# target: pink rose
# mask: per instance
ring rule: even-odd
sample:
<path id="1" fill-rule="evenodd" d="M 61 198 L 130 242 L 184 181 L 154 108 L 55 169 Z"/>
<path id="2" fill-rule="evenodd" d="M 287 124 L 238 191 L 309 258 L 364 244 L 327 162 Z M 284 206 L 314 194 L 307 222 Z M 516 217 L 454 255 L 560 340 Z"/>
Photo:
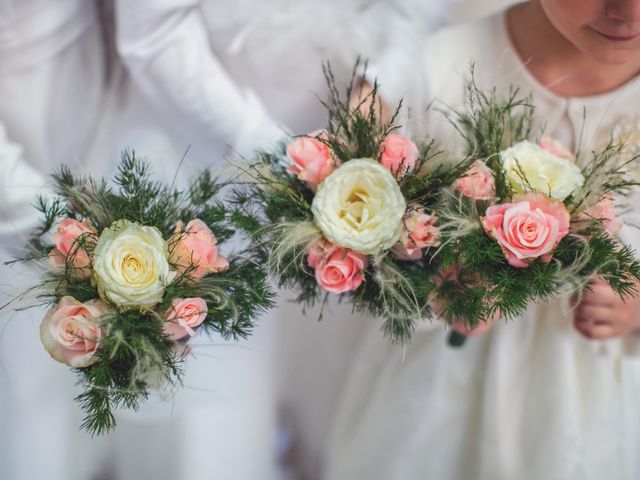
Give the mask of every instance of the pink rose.
<path id="1" fill-rule="evenodd" d="M 433 214 L 427 214 L 421 209 L 408 210 L 403 219 L 403 227 L 399 242 L 392 250 L 395 256 L 402 260 L 419 260 L 422 256 L 422 249 L 439 245 L 439 230 L 435 225 L 437 221 L 437 217 Z"/>
<path id="2" fill-rule="evenodd" d="M 100 316 L 107 312 L 108 308 L 106 304 L 99 300 L 93 300 L 83 303 L 69 296 L 64 296 L 57 305 L 48 311 L 40 327 L 40 335 L 45 348 L 54 359 L 70 366 L 80 368 L 88 366 L 96 361 L 95 354 L 99 346 L 102 335 L 102 328 L 98 320 Z"/>
<path id="3" fill-rule="evenodd" d="M 418 149 L 414 142 L 408 138 L 398 134 L 391 133 L 385 137 L 380 150 L 380 163 L 397 177 L 400 177 L 410 172 L 415 168 L 419 154 Z"/>
<path id="4" fill-rule="evenodd" d="M 569 150 L 560 142 L 550 137 L 544 136 L 540 140 L 539 145 L 542 149 L 556 156 L 570 161 L 575 163 L 576 159 L 574 154 Z"/>
<path id="5" fill-rule="evenodd" d="M 622 220 L 616 215 L 614 203 L 611 197 L 607 196 L 594 206 L 585 211 L 585 215 L 602 221 L 607 232 L 613 234 L 617 233 L 621 228 L 623 224 Z"/>
<path id="6" fill-rule="evenodd" d="M 317 281 L 320 286 L 329 291 L 335 293 L 341 293 L 354 290 L 364 281 L 364 275 L 363 271 L 368 265 L 368 256 L 333 245 L 329 242 L 323 241 L 313 246 L 310 251 L 307 261 L 310 266 L 315 269 L 315 276 Z"/>
<path id="7" fill-rule="evenodd" d="M 54 239 L 55 247 L 50 251 L 49 259 L 53 265 L 60 268 L 64 268 L 70 256 L 72 259 L 70 266 L 73 267 L 75 273 L 82 277 L 87 277 L 91 275 L 91 260 L 86 250 L 82 246 L 82 241 L 88 241 L 90 236 L 96 236 L 97 234 L 94 228 L 85 219 L 83 222 L 70 218 L 63 218 L 54 234 Z"/>
<path id="8" fill-rule="evenodd" d="M 335 170 L 335 161 L 328 146 L 317 138 L 327 133 L 318 131 L 314 136 L 306 136 L 298 138 L 288 146 L 286 150 L 287 156 L 292 164 L 287 170 L 296 175 L 299 179 L 307 183 L 310 188 L 315 191 L 318 185 L 329 175 Z"/>
<path id="9" fill-rule="evenodd" d="M 478 200 L 489 200 L 495 196 L 495 184 L 492 170 L 482 161 L 477 160 L 468 171 L 466 175 L 456 180 L 453 184 L 453 188 L 459 191 L 466 196 Z"/>
<path id="10" fill-rule="evenodd" d="M 164 330 L 173 340 L 178 340 L 187 336 L 191 337 L 195 335 L 194 329 L 204 322 L 208 312 L 208 308 L 206 302 L 201 298 L 175 298 L 172 302 L 171 308 L 167 311 L 166 316 L 167 322 L 165 323 Z"/>
<path id="11" fill-rule="evenodd" d="M 553 200 L 540 193 L 531 192 L 514 199 L 514 203 L 495 205 L 488 208 L 482 223 L 486 232 L 498 241 L 510 265 L 517 267 L 527 267 L 532 259 L 539 258 L 545 262 L 550 261 L 552 252 L 560 241 L 569 231 L 570 214 L 562 203 Z"/>
<path id="12" fill-rule="evenodd" d="M 331 251 L 338 247 L 325 240 L 320 240 L 320 241 L 313 243 L 309 249 L 309 253 L 307 257 L 307 262 L 310 267 L 315 269 L 318 268 Z"/>
<path id="13" fill-rule="evenodd" d="M 206 224 L 198 218 L 189 222 L 185 228 L 183 222 L 178 222 L 174 236 L 177 240 L 171 252 L 171 259 L 178 267 L 178 272 L 183 272 L 192 265 L 197 267 L 190 272 L 191 277 L 199 279 L 212 272 L 219 272 L 228 268 L 228 261 L 224 258 L 219 256 L 216 237 Z"/>

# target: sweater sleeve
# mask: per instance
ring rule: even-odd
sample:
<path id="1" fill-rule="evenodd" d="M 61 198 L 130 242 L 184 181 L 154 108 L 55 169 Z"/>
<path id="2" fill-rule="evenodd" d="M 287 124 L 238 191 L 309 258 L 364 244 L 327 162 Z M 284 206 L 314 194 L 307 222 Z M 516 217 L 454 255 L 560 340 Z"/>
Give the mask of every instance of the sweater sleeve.
<path id="1" fill-rule="evenodd" d="M 142 2 L 135 0 L 117 0 L 116 6 L 117 38 L 117 49 L 137 85 L 150 102 L 154 104 L 162 114 L 172 116 L 180 123 L 194 129 L 197 133 L 230 144 L 241 153 L 246 153 L 257 147 L 269 147 L 284 136 L 283 131 L 274 123 L 253 91 L 241 88 L 230 75 L 212 49 L 208 30 L 202 15 L 198 0 L 151 0 Z"/>

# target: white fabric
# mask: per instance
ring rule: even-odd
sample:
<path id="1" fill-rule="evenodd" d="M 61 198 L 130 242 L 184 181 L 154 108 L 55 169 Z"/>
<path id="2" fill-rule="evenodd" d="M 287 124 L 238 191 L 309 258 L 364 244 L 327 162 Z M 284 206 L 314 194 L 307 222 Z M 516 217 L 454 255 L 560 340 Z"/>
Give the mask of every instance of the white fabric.
<path id="1" fill-rule="evenodd" d="M 86 0 L 26 1 L 1 0 L 0 5 L 0 166 L 2 170 L 0 188 L 0 306 L 38 282 L 38 272 L 25 265 L 5 266 L 4 262 L 22 253 L 26 238 L 39 220 L 33 205 L 36 193 L 46 193 L 46 180 L 50 172 L 64 161 L 80 171 L 86 171 L 91 163 L 84 155 L 93 137 L 106 82 L 102 40 L 94 3 Z M 41 345 L 38 326 L 45 312 L 41 307 L 19 312 L 13 309 L 28 302 L 18 301 L 0 312 L 0 478 L 11 480 L 42 478 L 54 480 L 83 480 L 96 474 L 102 466 L 100 455 L 101 442 L 79 431 L 81 413 L 72 400 L 79 392 L 75 387 L 75 378 L 68 368 L 53 361 Z"/>
<path id="2" fill-rule="evenodd" d="M 35 65 L 41 61 L 46 61 L 75 41 L 93 23 L 95 7 L 94 3 L 90 1 L 46 0 L 31 0 L 20 2 L 13 0 L 1 0 L 0 5 L 0 51 L 2 60 L 0 64 L 0 74 Z"/>
<path id="3" fill-rule="evenodd" d="M 259 146 L 268 147 L 285 135 L 271 120 L 253 92 L 243 88 L 231 77 L 212 49 L 211 40 L 197 0 L 139 2 L 132 0 L 117 0 L 117 41 L 119 53 L 125 62 L 141 91 L 159 111 L 173 120 L 170 124 L 173 128 L 178 128 L 189 141 L 199 141 L 203 138 L 220 146 L 213 153 L 222 156 L 225 144 L 231 144 L 246 155 Z"/>
<path id="4" fill-rule="evenodd" d="M 410 480 L 421 478 L 444 480 L 579 479 L 630 480 L 640 478 L 640 414 L 636 406 L 640 393 L 640 359 L 637 355 L 637 334 L 598 343 L 584 339 L 572 327 L 566 299 L 558 299 L 545 305 L 532 305 L 520 319 L 498 325 L 488 334 L 469 338 L 461 349 L 447 346 L 445 329 L 439 321 L 423 324 L 408 347 L 391 346 L 377 331 L 370 330 L 351 372 L 334 427 L 327 462 L 327 479 Z M 392 102 L 405 95 L 413 131 L 434 132 L 451 148 L 452 132 L 425 110 L 431 99 L 438 99 L 437 107 L 464 108 L 464 79 L 468 76 L 470 60 L 476 61 L 476 82 L 482 89 L 496 86 L 499 92 L 506 92 L 510 83 L 521 88 L 524 95 L 531 90 L 538 118 L 546 122 L 545 132 L 574 147 L 582 137 L 582 152 L 606 140 L 614 122 L 624 115 L 636 119 L 640 88 L 639 78 L 613 92 L 588 98 L 561 98 L 551 93 L 527 72 L 509 42 L 502 14 L 484 20 L 446 30 L 421 43 L 414 76 L 403 84 L 394 69 L 378 70 L 384 97 Z M 620 236 L 636 248 L 640 247 L 640 233 L 626 226 Z M 637 207 L 629 219 L 638 216 Z"/>
<path id="5" fill-rule="evenodd" d="M 270 333 L 259 329 L 251 341 L 235 343 L 201 337 L 194 341 L 193 356 L 186 361 L 185 387 L 174 399 L 151 397 L 139 414 L 118 412 L 119 429 L 112 435 L 96 439 L 79 430 L 82 414 L 73 398 L 81 391 L 74 386 L 76 378 L 69 368 L 51 360 L 38 339 L 39 324 L 45 312 L 41 307 L 18 313 L 12 307 L 24 305 L 27 299 L 0 311 L 0 479 L 44 478 L 54 480 L 84 480 L 95 477 L 105 468 L 123 480 L 153 477 L 172 479 L 227 478 L 231 479 L 270 478 L 275 474 L 273 438 L 275 406 L 269 359 Z M 193 151 L 177 173 L 178 165 L 189 144 L 169 133 L 166 126 L 116 65 L 111 84 L 107 85 L 103 37 L 92 1 L 55 1 L 58 9 L 28 3 L 2 3 L 6 7 L 2 33 L 20 40 L 0 50 L 0 119 L 6 120 L 9 139 L 0 128 L 0 157 L 3 169 L 0 197 L 0 238 L 15 249 L 0 253 L 1 262 L 11 259 L 40 218 L 31 206 L 51 172 L 63 162 L 76 172 L 111 177 L 122 149 L 130 147 L 151 159 L 156 175 L 168 182 L 178 173 L 177 185 L 181 185 L 194 168 Z M 39 281 L 38 272 L 28 265 L 1 266 L 0 292 L 2 305 Z M 24 34 L 23 25 L 37 25 L 42 36 Z M 198 169 L 217 158 L 200 154 Z"/>
<path id="6" fill-rule="evenodd" d="M 452 15 L 454 23 L 458 23 L 488 16 L 488 15 L 493 14 L 519 2 L 518 0 L 483 0 L 481 3 L 473 0 L 461 0 L 452 11 Z"/>
<path id="7" fill-rule="evenodd" d="M 0 177 L 0 247 L 16 249 L 16 253 L 25 245 L 29 234 L 38 224 L 37 212 L 33 206 L 37 195 L 46 193 L 46 180 L 44 175 L 25 160 L 22 147 L 8 140 L 5 127 L 0 122 L 0 163 L 3 173 Z"/>
<path id="8" fill-rule="evenodd" d="M 324 125 L 324 112 L 314 94 L 324 97 L 326 90 L 321 68 L 322 61 L 332 61 L 338 79 L 343 84 L 357 55 L 371 56 L 388 43 L 401 38 L 415 27 L 399 13 L 407 0 L 387 2 L 363 0 L 315 2 L 310 0 L 238 1 L 159 0 L 144 2 L 117 0 L 118 50 L 143 93 L 158 110 L 172 119 L 171 127 L 180 131 L 190 144 L 201 142 L 203 137 L 231 146 L 245 156 L 258 146 L 265 147 L 283 138 L 286 133 L 303 134 Z M 432 2 L 421 18 L 420 28 L 426 28 L 442 20 L 445 2 Z"/>
<path id="9" fill-rule="evenodd" d="M 94 2 L 85 0 L 25 1 L 1 0 L 0 5 L 0 38 L 6 39 L 0 45 L 0 118 L 5 124 L 9 138 L 23 146 L 25 161 L 46 175 L 63 161 L 79 169 L 91 162 L 84 155 L 93 139 L 104 96 L 106 84 L 105 65 L 101 31 Z"/>

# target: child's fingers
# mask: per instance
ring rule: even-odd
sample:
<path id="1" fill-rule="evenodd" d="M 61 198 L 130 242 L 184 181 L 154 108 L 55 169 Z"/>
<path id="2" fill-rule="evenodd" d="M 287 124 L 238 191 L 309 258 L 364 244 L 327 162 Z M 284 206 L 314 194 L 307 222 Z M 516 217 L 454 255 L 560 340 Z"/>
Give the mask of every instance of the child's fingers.
<path id="1" fill-rule="evenodd" d="M 584 336 L 589 339 L 596 340 L 602 340 L 618 335 L 613 325 L 614 324 L 603 322 L 599 323 L 593 322 L 582 321 L 580 322 L 574 322 L 575 328 Z"/>
<path id="2" fill-rule="evenodd" d="M 597 286 L 590 292 L 585 293 L 579 300 L 579 306 L 588 305 L 598 305 L 607 306 L 611 308 L 615 306 L 619 299 L 618 295 L 608 286 Z"/>
<path id="3" fill-rule="evenodd" d="M 615 304 L 619 299 L 619 297 L 613 290 L 607 282 L 601 279 L 596 279 L 589 283 L 590 289 L 591 290 L 583 292 L 583 294 L 579 296 L 574 295 L 571 299 L 572 307 L 577 304 L 600 303 Z"/>
<path id="4" fill-rule="evenodd" d="M 575 313 L 575 317 L 576 321 L 602 321 L 611 322 L 615 320 L 615 310 L 607 306 L 603 306 L 599 304 L 593 305 L 582 305 L 578 307 Z"/>

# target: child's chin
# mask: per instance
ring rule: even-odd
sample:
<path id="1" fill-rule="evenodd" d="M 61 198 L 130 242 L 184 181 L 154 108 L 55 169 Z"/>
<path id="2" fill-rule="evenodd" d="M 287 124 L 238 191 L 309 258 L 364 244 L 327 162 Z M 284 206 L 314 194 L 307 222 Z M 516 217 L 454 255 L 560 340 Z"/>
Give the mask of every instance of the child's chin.
<path id="1" fill-rule="evenodd" d="M 640 49 L 616 49 L 608 48 L 601 51 L 594 51 L 591 55 L 600 63 L 608 65 L 623 65 L 633 63 L 640 65 Z"/>
<path id="2" fill-rule="evenodd" d="M 635 41 L 633 45 L 613 45 L 609 42 L 597 42 L 597 45 L 591 45 L 588 47 L 581 50 L 600 63 L 607 65 L 623 65 L 633 63 L 640 65 L 640 42 Z"/>

